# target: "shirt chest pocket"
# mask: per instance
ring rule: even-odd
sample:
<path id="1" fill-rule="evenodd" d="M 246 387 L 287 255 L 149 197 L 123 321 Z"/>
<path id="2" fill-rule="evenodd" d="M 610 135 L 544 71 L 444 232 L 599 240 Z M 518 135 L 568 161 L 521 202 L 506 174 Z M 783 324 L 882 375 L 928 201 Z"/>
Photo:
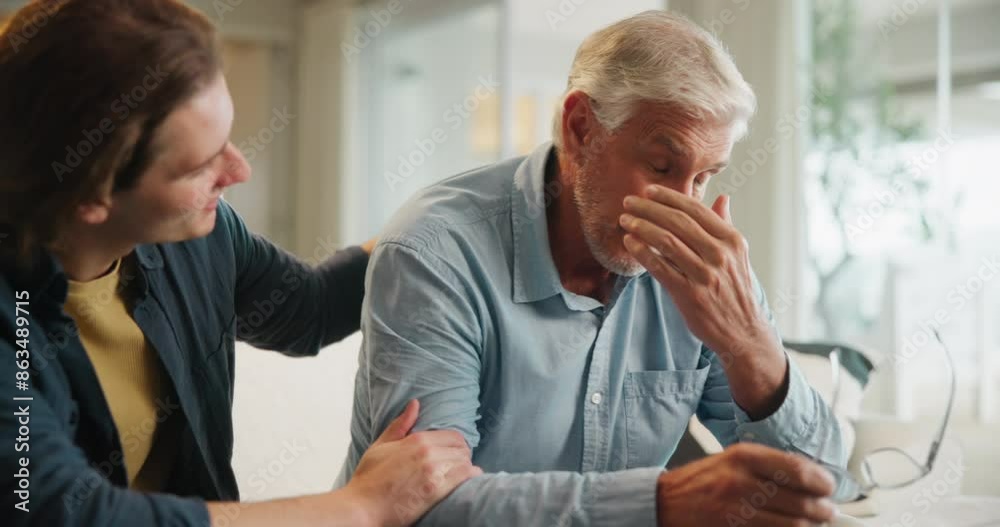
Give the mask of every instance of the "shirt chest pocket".
<path id="1" fill-rule="evenodd" d="M 664 467 L 676 447 L 698 405 L 709 370 L 710 365 L 707 360 L 702 359 L 697 370 L 640 371 L 626 374 L 624 385 L 627 455 L 627 468 L 652 467 Z"/>

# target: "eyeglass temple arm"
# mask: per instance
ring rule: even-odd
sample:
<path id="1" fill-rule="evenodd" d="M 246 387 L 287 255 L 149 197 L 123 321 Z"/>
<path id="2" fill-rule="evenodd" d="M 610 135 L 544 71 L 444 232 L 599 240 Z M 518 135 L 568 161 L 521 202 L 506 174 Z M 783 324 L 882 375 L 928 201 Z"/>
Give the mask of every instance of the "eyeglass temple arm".
<path id="1" fill-rule="evenodd" d="M 838 347 L 832 350 L 829 355 L 829 359 L 831 363 L 833 390 L 829 405 L 831 412 L 831 416 L 835 419 L 834 415 L 835 409 L 839 399 L 840 385 L 840 348 Z M 820 458 L 824 452 L 829 434 L 822 436 L 821 442 L 814 456 L 814 461 L 822 462 Z"/>
<path id="2" fill-rule="evenodd" d="M 941 345 L 945 353 L 951 377 L 948 402 L 944 418 L 936 437 L 929 449 L 927 461 L 925 467 L 928 472 L 931 470 L 938 454 L 941 445 L 949 422 L 955 397 L 956 389 L 956 375 L 954 363 L 950 351 L 943 341 L 936 328 L 932 328 L 933 332 L 936 338 Z"/>

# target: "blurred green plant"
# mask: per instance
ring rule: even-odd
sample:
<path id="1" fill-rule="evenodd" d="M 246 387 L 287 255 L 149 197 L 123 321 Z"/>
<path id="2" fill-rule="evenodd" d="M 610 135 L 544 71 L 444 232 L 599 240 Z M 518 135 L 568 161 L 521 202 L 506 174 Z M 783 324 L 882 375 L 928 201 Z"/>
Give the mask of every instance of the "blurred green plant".
<path id="1" fill-rule="evenodd" d="M 886 38 L 862 20 L 861 6 L 857 0 L 812 0 L 812 62 L 809 66 L 812 117 L 810 121 L 809 184 L 814 185 L 809 204 L 809 233 L 833 231 L 836 240 L 809 240 L 809 262 L 819 285 L 813 309 L 825 337 L 848 337 L 844 333 L 871 328 L 878 316 L 863 313 L 858 292 L 851 292 L 849 306 L 835 299 L 835 293 L 843 293 L 843 280 L 858 263 L 858 241 L 875 226 L 892 216 L 894 233 L 921 245 L 952 236 L 946 217 L 933 202 L 933 185 L 927 170 L 907 159 L 905 145 L 929 139 L 925 123 L 905 116 L 893 86 L 881 72 L 878 57 Z M 830 246 L 838 248 L 831 254 Z"/>

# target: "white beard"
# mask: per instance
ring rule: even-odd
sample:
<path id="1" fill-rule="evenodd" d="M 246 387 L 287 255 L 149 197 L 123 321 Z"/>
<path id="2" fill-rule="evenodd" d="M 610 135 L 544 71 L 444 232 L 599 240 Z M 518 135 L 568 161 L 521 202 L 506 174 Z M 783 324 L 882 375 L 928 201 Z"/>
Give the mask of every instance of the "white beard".
<path id="1" fill-rule="evenodd" d="M 581 220 L 581 226 L 585 240 L 593 257 L 602 267 L 615 274 L 627 277 L 634 277 L 644 272 L 644 268 L 629 254 L 616 251 L 615 246 L 620 244 L 617 228 L 617 217 L 609 223 L 598 215 L 599 208 L 598 191 L 594 188 L 593 181 L 594 174 L 589 173 L 589 167 L 585 164 L 580 169 L 580 173 L 574 186 L 574 202 Z"/>

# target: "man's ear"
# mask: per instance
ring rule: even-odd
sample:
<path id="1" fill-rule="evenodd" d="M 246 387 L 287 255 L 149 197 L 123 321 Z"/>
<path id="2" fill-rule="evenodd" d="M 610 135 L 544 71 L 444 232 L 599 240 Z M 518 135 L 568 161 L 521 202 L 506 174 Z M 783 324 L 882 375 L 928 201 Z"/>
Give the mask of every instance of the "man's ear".
<path id="1" fill-rule="evenodd" d="M 590 146 L 594 139 L 599 126 L 593 113 L 592 102 L 587 94 L 579 90 L 575 90 L 566 96 L 563 103 L 562 125 L 563 147 L 567 154 L 574 159 L 580 159 Z"/>
<path id="2" fill-rule="evenodd" d="M 91 225 L 98 225 L 104 223 L 109 218 L 111 206 L 110 198 L 104 197 L 89 200 L 77 207 L 77 218 L 84 223 Z"/>

